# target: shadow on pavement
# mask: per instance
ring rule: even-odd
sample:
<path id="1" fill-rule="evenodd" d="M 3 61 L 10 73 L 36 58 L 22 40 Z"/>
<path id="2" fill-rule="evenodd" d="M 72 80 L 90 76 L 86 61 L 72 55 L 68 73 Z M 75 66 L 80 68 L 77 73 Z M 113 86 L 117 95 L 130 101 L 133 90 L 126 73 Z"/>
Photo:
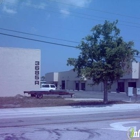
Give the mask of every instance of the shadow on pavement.
<path id="1" fill-rule="evenodd" d="M 126 104 L 126 102 L 120 101 L 108 101 L 108 103 L 106 104 L 102 101 L 83 101 L 85 102 L 81 101 L 82 102 L 77 101 L 79 102 L 70 103 L 69 105 L 73 107 L 77 107 L 75 108 L 80 107 L 103 107 L 110 106 L 110 107 L 114 104 Z"/>

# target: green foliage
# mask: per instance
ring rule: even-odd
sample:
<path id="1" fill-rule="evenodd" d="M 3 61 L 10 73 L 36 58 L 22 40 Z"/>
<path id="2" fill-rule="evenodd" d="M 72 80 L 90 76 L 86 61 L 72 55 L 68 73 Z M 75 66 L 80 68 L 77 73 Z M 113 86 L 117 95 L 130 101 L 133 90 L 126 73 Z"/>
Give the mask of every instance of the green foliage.
<path id="1" fill-rule="evenodd" d="M 106 22 L 102 25 L 100 24 L 93 27 L 91 31 L 92 33 L 93 34 L 89 35 L 82 39 L 81 43 L 77 48 L 81 50 L 80 54 L 77 59 L 75 58 L 69 58 L 67 61 L 67 65 L 75 66 L 74 67 L 74 69 L 80 77 L 84 75 L 85 77 L 89 79 L 89 78 L 93 80 L 93 84 L 98 84 L 102 82 L 104 83 L 104 103 L 108 102 L 107 90 L 110 88 L 114 81 L 116 81 L 120 79 L 130 68 L 131 62 L 135 61 L 134 56 L 138 55 L 139 53 L 137 50 L 133 49 L 134 44 L 132 41 L 126 42 L 123 39 L 120 35 L 120 31 L 117 27 L 116 24 L 117 26 L 118 21 L 116 21 L 111 23 L 108 21 L 104 21 Z"/>
<path id="2" fill-rule="evenodd" d="M 74 70 L 77 71 L 78 75 L 79 76 L 83 75 L 88 78 L 92 78 L 94 84 L 98 84 L 101 82 L 107 81 L 111 84 L 115 81 L 121 78 L 126 71 L 130 66 L 131 62 L 135 60 L 134 56 L 139 54 L 138 50 L 133 49 L 134 44 L 132 41 L 126 42 L 123 39 L 120 35 L 120 31 L 117 27 L 116 24 L 117 26 L 118 21 L 111 23 L 109 21 L 105 21 L 104 25 L 99 24 L 92 28 L 92 34 L 87 36 L 83 39 L 82 38 L 81 44 L 77 47 L 81 50 L 80 54 L 77 59 L 73 58 L 69 58 L 67 61 L 67 65 L 69 65 L 74 66 Z"/>

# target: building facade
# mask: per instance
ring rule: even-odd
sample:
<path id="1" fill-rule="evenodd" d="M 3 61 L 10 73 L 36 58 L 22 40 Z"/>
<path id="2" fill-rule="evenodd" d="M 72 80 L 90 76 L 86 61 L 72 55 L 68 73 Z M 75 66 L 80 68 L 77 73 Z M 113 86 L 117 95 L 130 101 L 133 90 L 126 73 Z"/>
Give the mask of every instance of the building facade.
<path id="1" fill-rule="evenodd" d="M 93 84 L 92 80 L 89 80 L 85 78 L 79 78 L 77 77 L 77 73 L 72 70 L 68 71 L 60 72 L 55 72 L 47 73 L 45 76 L 46 82 L 48 83 L 52 83 L 56 84 L 58 89 L 74 90 L 78 90 L 95 91 L 103 91 L 104 87 L 103 88 L 103 83 L 101 83 L 98 85 L 91 85 Z M 133 62 L 131 66 L 130 71 L 123 76 L 119 81 L 114 82 L 111 88 L 111 91 L 115 92 L 118 91 L 122 92 L 126 92 L 128 91 L 128 87 L 140 88 L 140 63 Z"/>
<path id="2" fill-rule="evenodd" d="M 35 90 L 40 88 L 40 70 L 41 66 L 40 62 L 41 58 L 41 54 L 40 50 L 36 49 L 32 49 L 16 48 L 0 47 L 0 95 L 1 97 L 10 96 L 14 96 L 18 94 L 22 94 L 23 96 L 23 91 L 28 90 Z"/>
<path id="3" fill-rule="evenodd" d="M 128 87 L 132 87 L 134 88 L 134 92 L 136 92 L 136 88 L 140 88 L 140 65 L 139 61 L 137 64 L 137 62 L 133 62 L 131 66 L 131 67 L 130 71 L 123 76 L 117 83 L 117 85 L 116 85 L 120 92 L 128 92 Z"/>
<path id="4" fill-rule="evenodd" d="M 56 84 L 58 90 L 59 89 L 74 90 L 85 90 L 89 91 L 96 90 L 100 91 L 104 89 L 103 88 L 102 84 L 92 86 L 92 82 L 93 84 L 92 80 L 88 80 L 85 78 L 79 78 L 77 77 L 77 73 L 72 70 L 69 71 L 59 72 L 60 73 L 56 72 L 47 73 L 45 76 L 47 84 L 48 83 L 52 83 Z"/>

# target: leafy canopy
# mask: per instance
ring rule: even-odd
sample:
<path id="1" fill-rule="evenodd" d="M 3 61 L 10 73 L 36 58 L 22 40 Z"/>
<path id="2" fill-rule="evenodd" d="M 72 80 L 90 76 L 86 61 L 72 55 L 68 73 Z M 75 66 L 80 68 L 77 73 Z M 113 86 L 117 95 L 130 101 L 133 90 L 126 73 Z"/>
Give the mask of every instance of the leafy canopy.
<path id="1" fill-rule="evenodd" d="M 74 71 L 77 71 L 78 75 L 79 76 L 83 76 L 83 75 L 88 78 L 92 78 L 94 84 L 98 84 L 101 82 L 109 81 L 111 83 L 116 80 L 120 79 L 130 66 L 131 62 L 135 60 L 134 56 L 139 54 L 138 50 L 133 49 L 134 44 L 132 41 L 126 42 L 123 39 L 120 35 L 120 31 L 117 27 L 116 24 L 117 26 L 118 21 L 117 21 L 110 23 L 109 21 L 105 21 L 104 25 L 99 24 L 92 28 L 92 34 L 87 36 L 86 37 L 82 39 L 81 43 L 77 48 L 81 50 L 80 55 L 76 58 L 69 58 L 67 61 L 67 65 L 71 65 L 74 66 Z"/>

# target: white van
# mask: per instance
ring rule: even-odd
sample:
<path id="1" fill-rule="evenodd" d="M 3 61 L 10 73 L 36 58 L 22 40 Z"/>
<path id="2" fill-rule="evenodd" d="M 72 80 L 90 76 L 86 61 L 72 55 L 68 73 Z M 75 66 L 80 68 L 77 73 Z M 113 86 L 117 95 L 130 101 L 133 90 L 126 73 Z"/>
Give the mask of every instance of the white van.
<path id="1" fill-rule="evenodd" d="M 55 84 L 42 84 L 41 86 L 41 90 L 47 91 L 56 90 L 56 88 Z"/>

